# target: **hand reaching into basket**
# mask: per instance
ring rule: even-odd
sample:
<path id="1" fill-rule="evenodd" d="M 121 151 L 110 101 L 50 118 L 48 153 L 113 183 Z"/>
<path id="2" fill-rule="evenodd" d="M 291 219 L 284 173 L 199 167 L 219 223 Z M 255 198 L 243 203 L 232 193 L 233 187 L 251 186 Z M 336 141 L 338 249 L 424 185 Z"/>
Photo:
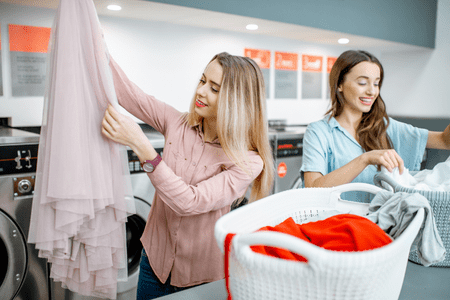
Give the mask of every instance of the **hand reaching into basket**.
<path id="1" fill-rule="evenodd" d="M 389 172 L 391 172 L 398 167 L 401 175 L 404 171 L 404 161 L 394 149 L 389 149 L 387 150 L 374 150 L 367 152 L 362 155 L 365 158 L 366 162 L 365 161 L 366 166 L 371 165 L 377 165 L 379 172 L 383 165 Z"/>
<path id="2" fill-rule="evenodd" d="M 366 152 L 351 161 L 345 165 L 325 175 L 318 172 L 305 172 L 304 176 L 305 182 L 305 187 L 331 187 L 352 182 L 363 170 L 370 165 L 376 165 L 379 171 L 383 165 L 391 173 L 395 168 L 399 168 L 400 175 L 404 170 L 404 161 L 394 149 L 388 149 L 384 150 L 374 150 Z"/>

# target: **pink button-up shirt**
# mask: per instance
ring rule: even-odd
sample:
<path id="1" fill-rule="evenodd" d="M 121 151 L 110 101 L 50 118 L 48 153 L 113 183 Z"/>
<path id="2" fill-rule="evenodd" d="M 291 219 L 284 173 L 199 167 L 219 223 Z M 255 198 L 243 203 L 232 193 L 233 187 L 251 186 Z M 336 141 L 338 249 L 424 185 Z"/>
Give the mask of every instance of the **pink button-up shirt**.
<path id="1" fill-rule="evenodd" d="M 184 121 L 183 114 L 172 107 L 146 94 L 129 80 L 117 64 L 111 59 L 111 65 L 117 97 L 121 106 L 138 118 L 162 133 L 165 138 L 163 160 L 153 173 L 147 173 L 156 190 L 152 206 L 141 241 L 146 252 L 151 266 L 161 282 L 165 282 L 171 272 L 171 285 L 183 287 L 224 279 L 223 256 L 215 240 L 214 233 L 215 222 L 230 210 L 232 202 L 242 196 L 251 182 L 259 175 L 263 167 L 263 162 L 257 152 L 248 151 L 250 176 L 227 157 L 218 140 L 211 143 L 205 142 L 201 126 L 190 126 Z"/>

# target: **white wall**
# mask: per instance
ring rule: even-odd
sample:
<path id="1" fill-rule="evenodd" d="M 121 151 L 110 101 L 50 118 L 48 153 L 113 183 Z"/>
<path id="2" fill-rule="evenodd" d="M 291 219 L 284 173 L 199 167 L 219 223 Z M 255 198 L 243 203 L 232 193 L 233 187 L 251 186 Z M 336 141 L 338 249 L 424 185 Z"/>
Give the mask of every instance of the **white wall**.
<path id="1" fill-rule="evenodd" d="M 2 45 L 1 49 L 3 90 L 3 96 L 0 96 L 0 117 L 6 117 L 11 118 L 11 126 L 36 126 L 41 124 L 43 109 L 43 97 L 11 97 L 11 78 L 8 31 L 8 24 L 25 25 L 45 27 L 51 27 L 52 25 L 55 12 L 51 10 L 45 9 L 31 8 L 23 6 L 0 3 L 0 11 L 1 41 Z"/>
<path id="2" fill-rule="evenodd" d="M 126 19 L 100 18 L 104 31 L 110 53 L 134 82 L 145 91 L 183 111 L 187 110 L 200 76 L 208 62 L 215 54 L 224 51 L 237 55 L 243 55 L 244 48 L 252 48 L 299 53 L 306 53 L 327 56 L 338 56 L 342 51 L 343 47 L 335 47 L 306 44 L 298 41 L 250 34 L 244 34 L 212 29 L 203 29 L 176 25 L 165 23 L 148 22 Z M 298 77 L 299 95 L 297 99 L 285 100 L 274 100 L 274 71 L 272 67 L 270 93 L 268 103 L 268 112 L 269 118 L 286 118 L 290 124 L 306 124 L 322 117 L 328 106 L 324 88 L 322 100 L 300 100 L 301 90 L 301 76 Z"/>
<path id="3" fill-rule="evenodd" d="M 380 56 L 385 72 L 385 80 L 383 84 L 382 96 L 386 103 L 389 115 L 434 118 L 450 118 L 450 93 L 449 93 L 450 81 L 450 0 L 438 0 L 437 24 L 436 33 L 436 46 L 434 50 L 418 52 L 398 53 L 388 54 Z"/>
<path id="4" fill-rule="evenodd" d="M 167 23 L 108 17 L 100 17 L 109 51 L 131 79 L 146 92 L 170 104 L 181 111 L 187 110 L 200 76 L 206 65 L 215 54 L 224 51 L 238 55 L 243 55 L 244 48 L 253 48 L 329 56 L 338 56 L 345 48 L 338 46 L 327 46 L 308 44 L 292 40 L 257 35 L 175 25 Z M 15 24 L 51 27 L 55 11 L 30 7 L 0 3 L 0 17 L 2 29 L 2 47 L 4 94 L 0 99 L 0 117 L 12 117 L 12 126 L 36 126 L 42 123 L 43 97 L 11 97 L 10 70 L 7 28 L 8 24 Z M 299 76 L 298 99 L 284 100 L 273 100 L 274 89 L 273 82 L 274 75 L 272 70 L 272 79 L 268 104 L 269 118 L 284 118 L 291 124 L 306 124 L 322 117 L 328 106 L 325 94 L 325 84 L 323 91 L 323 100 L 300 100 L 301 90 L 301 77 Z M 325 82 L 327 74 L 322 74 Z"/>
<path id="5" fill-rule="evenodd" d="M 100 17 L 109 51 L 131 79 L 146 92 L 155 96 L 182 111 L 187 110 L 200 75 L 214 54 L 223 51 L 242 56 L 244 48 L 254 48 L 288 52 L 301 53 L 328 56 L 337 56 L 348 48 L 342 46 L 316 45 L 293 40 L 257 35 L 175 25 L 167 23 L 108 17 Z M 438 16 L 438 37 L 436 50 L 412 53 L 383 55 L 379 50 L 367 49 L 380 58 L 385 68 L 386 80 L 383 89 L 383 96 L 388 106 L 388 113 L 409 116 L 448 116 L 450 103 L 443 95 L 445 86 L 433 82 L 439 78 L 449 79 L 450 75 L 444 69 L 450 59 L 448 54 L 449 34 L 444 28 L 450 19 L 449 4 L 450 0 L 440 0 Z M 4 96 L 0 98 L 0 117 L 12 117 L 12 126 L 39 126 L 42 120 L 43 97 L 11 97 L 7 25 L 14 24 L 51 27 L 55 11 L 0 3 L 0 15 L 2 35 L 2 51 Z M 323 100 L 300 100 L 301 90 L 301 76 L 299 76 L 298 99 L 286 100 L 273 100 L 274 90 L 273 81 L 274 75 L 272 70 L 271 94 L 268 98 L 268 110 L 269 118 L 286 118 L 289 124 L 306 124 L 322 117 L 328 106 L 323 85 Z M 408 100 L 414 95 L 414 105 L 421 108 L 416 110 Z M 435 88 L 429 89 L 431 82 Z M 402 110 L 403 105 L 408 107 Z M 322 80 L 326 79 L 325 73 Z"/>

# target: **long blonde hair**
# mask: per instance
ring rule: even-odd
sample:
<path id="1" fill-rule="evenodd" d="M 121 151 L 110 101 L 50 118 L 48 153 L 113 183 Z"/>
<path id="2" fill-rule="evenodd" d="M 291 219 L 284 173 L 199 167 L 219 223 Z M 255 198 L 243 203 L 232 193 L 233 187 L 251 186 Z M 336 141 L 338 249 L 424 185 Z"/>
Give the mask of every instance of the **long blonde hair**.
<path id="1" fill-rule="evenodd" d="M 250 58 L 232 55 L 222 52 L 214 56 L 210 62 L 216 60 L 222 66 L 223 74 L 219 95 L 217 115 L 217 132 L 220 143 L 227 156 L 238 166 L 248 173 L 250 172 L 247 167 L 249 160 L 247 152 L 251 150 L 256 151 L 262 159 L 264 164 L 262 172 L 257 176 L 252 185 L 250 202 L 269 195 L 273 183 L 274 173 L 273 158 L 268 136 L 268 124 L 267 120 L 264 78 L 258 65 Z M 187 123 L 192 126 L 199 124 L 203 118 L 195 112 L 195 95 L 186 118 Z"/>

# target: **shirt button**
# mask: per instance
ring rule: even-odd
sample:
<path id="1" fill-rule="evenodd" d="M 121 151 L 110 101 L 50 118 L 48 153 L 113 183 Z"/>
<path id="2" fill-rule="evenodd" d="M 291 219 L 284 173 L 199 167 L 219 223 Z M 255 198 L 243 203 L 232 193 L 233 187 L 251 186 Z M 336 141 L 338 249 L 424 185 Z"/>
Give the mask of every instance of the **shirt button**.
<path id="1" fill-rule="evenodd" d="M 194 162 L 191 164 L 194 166 L 196 166 L 196 163 Z"/>

